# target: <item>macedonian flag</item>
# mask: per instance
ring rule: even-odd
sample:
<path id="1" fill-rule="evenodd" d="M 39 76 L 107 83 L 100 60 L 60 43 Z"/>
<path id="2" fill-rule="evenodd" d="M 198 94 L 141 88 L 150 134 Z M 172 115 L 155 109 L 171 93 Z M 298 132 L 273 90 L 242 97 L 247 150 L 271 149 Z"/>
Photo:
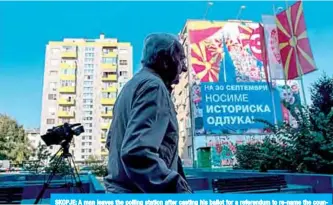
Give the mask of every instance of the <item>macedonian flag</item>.
<path id="1" fill-rule="evenodd" d="M 308 37 L 307 36 L 303 10 L 303 6 L 301 1 L 298 1 L 286 10 L 276 15 L 276 21 L 281 58 L 283 65 L 286 79 L 290 80 L 301 76 L 307 73 L 314 71 L 316 68 Z"/>

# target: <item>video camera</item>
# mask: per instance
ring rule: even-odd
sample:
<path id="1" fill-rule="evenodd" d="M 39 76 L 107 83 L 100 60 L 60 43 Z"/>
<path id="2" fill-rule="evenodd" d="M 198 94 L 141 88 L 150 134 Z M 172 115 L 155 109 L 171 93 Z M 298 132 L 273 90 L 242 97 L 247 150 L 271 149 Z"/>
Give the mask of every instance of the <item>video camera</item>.
<path id="1" fill-rule="evenodd" d="M 56 145 L 60 145 L 69 144 L 72 140 L 74 135 L 77 136 L 84 132 L 84 127 L 79 123 L 71 124 L 65 123 L 65 124 L 55 127 L 52 128 L 47 130 L 47 133 L 41 136 L 42 140 L 44 141 L 47 146 Z"/>

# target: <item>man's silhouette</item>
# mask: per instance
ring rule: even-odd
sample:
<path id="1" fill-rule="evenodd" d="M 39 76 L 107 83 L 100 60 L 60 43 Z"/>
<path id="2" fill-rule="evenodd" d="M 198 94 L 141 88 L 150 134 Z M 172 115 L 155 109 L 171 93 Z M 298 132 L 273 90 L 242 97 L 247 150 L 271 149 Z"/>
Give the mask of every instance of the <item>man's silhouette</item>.
<path id="1" fill-rule="evenodd" d="M 114 116 L 108 136 L 107 143 L 107 147 L 109 151 L 108 174 L 105 178 L 105 185 L 108 193 L 191 193 L 192 191 L 186 181 L 181 162 L 178 156 L 178 124 L 173 103 L 170 96 L 171 86 L 179 82 L 179 75 L 188 69 L 185 64 L 185 54 L 182 46 L 175 36 L 168 34 L 152 34 L 146 38 L 143 51 L 142 64 L 142 69 L 125 85 L 116 101 L 114 108 Z"/>

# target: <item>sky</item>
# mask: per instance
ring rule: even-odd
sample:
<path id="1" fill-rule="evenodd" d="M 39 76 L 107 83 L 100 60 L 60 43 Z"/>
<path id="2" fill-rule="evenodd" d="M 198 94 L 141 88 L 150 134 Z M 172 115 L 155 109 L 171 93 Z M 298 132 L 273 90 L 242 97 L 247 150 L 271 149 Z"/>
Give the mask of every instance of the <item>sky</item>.
<path id="1" fill-rule="evenodd" d="M 32 128 L 39 127 L 40 123 L 43 82 L 45 49 L 48 41 L 60 41 L 64 38 L 98 38 L 102 32 L 108 37 L 113 37 L 125 42 L 129 42 L 133 45 L 134 72 L 138 71 L 144 37 L 153 32 L 165 32 L 177 34 L 183 27 L 187 19 L 203 19 L 207 6 L 207 2 L 148 2 L 139 2 L 134 2 L 0 2 L 0 113 L 10 115 L 26 128 Z M 333 76 L 333 2 L 305 1 L 304 6 L 305 18 L 308 31 L 308 35 L 318 70 L 304 77 L 304 83 L 306 90 L 324 72 Z M 238 2 L 219 1 L 214 3 L 206 17 L 210 20 L 221 20 L 236 19 L 240 6 L 245 5 L 246 9 L 241 13 L 241 19 L 250 20 L 260 22 L 262 14 L 273 14 L 273 4 L 276 8 L 287 6 L 285 1 L 252 2 L 248 1 Z M 310 92 L 306 91 L 308 101 Z"/>

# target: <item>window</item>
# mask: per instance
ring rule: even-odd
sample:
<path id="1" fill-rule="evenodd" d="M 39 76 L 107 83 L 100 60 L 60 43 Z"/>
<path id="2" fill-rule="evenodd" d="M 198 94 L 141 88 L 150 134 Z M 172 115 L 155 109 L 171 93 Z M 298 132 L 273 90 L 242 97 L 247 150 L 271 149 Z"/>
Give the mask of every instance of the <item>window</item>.
<path id="1" fill-rule="evenodd" d="M 48 100 L 56 100 L 57 98 L 56 99 L 57 95 L 55 94 L 48 94 Z"/>
<path id="2" fill-rule="evenodd" d="M 85 57 L 88 58 L 90 58 L 88 57 L 92 58 L 94 57 L 94 53 L 85 53 Z"/>
<path id="3" fill-rule="evenodd" d="M 55 124 L 55 119 L 47 119 L 47 122 L 45 123 L 50 124 Z"/>
<path id="4" fill-rule="evenodd" d="M 91 117 L 84 117 L 83 119 L 84 121 L 88 121 L 94 119 Z"/>
<path id="5" fill-rule="evenodd" d="M 117 62 L 117 58 L 104 58 L 103 56 L 102 61 L 102 63 L 106 63 L 113 64 L 115 65 Z"/>
<path id="6" fill-rule="evenodd" d="M 94 52 L 94 47 L 85 47 L 85 51 L 87 52 L 91 51 L 89 52 Z"/>
<path id="7" fill-rule="evenodd" d="M 92 151 L 92 149 L 88 149 L 89 153 L 93 152 Z"/>
<path id="8" fill-rule="evenodd" d="M 92 75 L 85 75 L 84 78 L 88 80 L 92 79 Z"/>
<path id="9" fill-rule="evenodd" d="M 56 76 L 58 73 L 58 71 L 50 71 L 49 74 L 51 76 Z"/>
<path id="10" fill-rule="evenodd" d="M 84 74 L 93 74 L 94 70 L 91 69 L 87 70 L 89 69 L 85 69 L 84 72 Z"/>
<path id="11" fill-rule="evenodd" d="M 51 82 L 50 81 L 49 86 L 51 90 L 52 91 L 56 91 L 57 89 L 57 83 L 55 82 Z"/>
<path id="12" fill-rule="evenodd" d="M 61 110 L 66 112 L 70 112 L 70 107 L 64 106 L 63 107 L 62 105 Z"/>
<path id="13" fill-rule="evenodd" d="M 91 85 L 92 87 L 93 83 L 92 81 L 84 81 L 84 86 L 90 86 Z"/>
<path id="14" fill-rule="evenodd" d="M 74 87 L 75 85 L 75 81 L 71 80 L 62 80 L 61 82 L 61 86 L 64 87 L 69 86 L 73 86 Z"/>
<path id="15" fill-rule="evenodd" d="M 127 65 L 127 60 L 120 60 L 120 65 Z"/>
<path id="16" fill-rule="evenodd" d="M 104 98 L 116 98 L 116 93 L 112 93 L 108 92 L 107 93 L 103 93 L 102 96 Z"/>
<path id="17" fill-rule="evenodd" d="M 84 65 L 85 69 L 89 68 L 87 69 L 91 68 L 94 68 L 94 64 L 89 63 Z"/>
<path id="18" fill-rule="evenodd" d="M 128 77 L 128 72 L 126 71 L 120 71 L 120 76 L 127 77 Z"/>
<path id="19" fill-rule="evenodd" d="M 57 108 L 52 107 L 51 106 L 48 110 L 51 115 L 55 115 L 56 109 Z"/>
<path id="20" fill-rule="evenodd" d="M 95 60 L 93 58 L 85 58 L 85 63 L 91 63 Z"/>
<path id="21" fill-rule="evenodd" d="M 81 149 L 81 152 L 84 153 L 85 151 L 85 149 Z M 84 146 L 84 143 L 82 143 L 82 146 Z"/>

